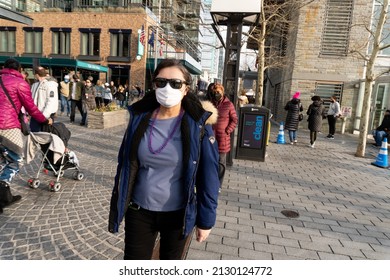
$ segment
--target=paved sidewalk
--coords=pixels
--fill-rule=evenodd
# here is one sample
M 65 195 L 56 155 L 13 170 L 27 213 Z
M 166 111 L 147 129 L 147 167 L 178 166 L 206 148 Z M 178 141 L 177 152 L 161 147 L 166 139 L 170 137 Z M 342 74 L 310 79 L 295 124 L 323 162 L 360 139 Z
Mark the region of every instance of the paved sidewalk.
M 308 147 L 308 130 L 299 129 L 297 145 L 275 145 L 279 126 L 273 125 L 265 162 L 234 160 L 234 165 L 227 170 L 223 189 L 220 195 L 217 222 L 207 242 L 201 243 L 192 240 L 186 259 L 315 259 L 390 259 L 390 170 L 371 166 L 380 149 L 367 146 L 366 158 L 354 157 L 357 140 L 356 135 L 336 135 L 336 139 L 330 141 L 321 134 L 314 149 Z M 107 231 L 108 210 L 116 167 L 116 157 L 125 127 L 121 126 L 112 129 L 96 130 L 69 124 L 67 118 L 59 117 L 73 133 L 68 146 L 77 153 L 85 178 L 81 181 L 72 180 L 72 171 L 66 172 L 62 181 L 63 187 L 58 193 L 48 191 L 48 183 L 54 176 L 41 174 L 42 185 L 37 189 L 28 188 L 25 182 L 36 174 L 39 160 L 23 167 L 20 174 L 14 181 L 13 193 L 22 195 L 22 201 L 5 209 L 0 218 L 0 259 L 123 259 L 123 226 L 116 236 Z M 298 218 L 286 218 L 281 210 L 292 210 L 300 213 Z

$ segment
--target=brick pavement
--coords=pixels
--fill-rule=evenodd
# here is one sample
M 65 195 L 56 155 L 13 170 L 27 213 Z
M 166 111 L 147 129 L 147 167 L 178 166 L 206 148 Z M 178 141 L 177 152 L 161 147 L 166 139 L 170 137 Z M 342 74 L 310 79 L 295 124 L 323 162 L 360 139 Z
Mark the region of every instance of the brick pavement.
M 315 149 L 308 147 L 308 130 L 299 129 L 297 145 L 280 145 L 273 143 L 277 135 L 279 125 L 273 125 L 265 162 L 234 160 L 234 165 L 228 169 L 219 201 L 217 223 L 206 243 L 199 243 L 192 240 L 186 259 L 263 259 L 267 260 L 302 259 L 390 259 L 390 170 L 376 167 L 371 165 L 378 153 L 378 148 L 367 147 L 366 158 L 354 158 L 357 139 L 356 135 L 337 135 L 335 140 L 327 140 L 320 134 Z M 23 195 L 22 201 L 5 209 L 0 218 L 0 259 L 122 259 L 123 237 L 123 226 L 116 236 L 107 231 L 108 206 L 116 167 L 116 156 L 124 130 L 123 126 L 102 130 L 95 130 L 75 125 L 69 125 L 66 118 L 60 117 L 73 133 L 69 145 L 78 156 L 85 179 L 78 181 L 71 179 L 72 172 L 65 172 L 62 189 L 57 193 L 49 192 L 47 185 L 53 176 L 41 175 L 42 185 L 37 189 L 30 189 L 25 182 L 36 173 L 38 161 L 23 167 L 19 175 L 14 181 L 13 193 Z M 299 218 L 286 218 L 281 210 L 293 210 L 299 213 Z

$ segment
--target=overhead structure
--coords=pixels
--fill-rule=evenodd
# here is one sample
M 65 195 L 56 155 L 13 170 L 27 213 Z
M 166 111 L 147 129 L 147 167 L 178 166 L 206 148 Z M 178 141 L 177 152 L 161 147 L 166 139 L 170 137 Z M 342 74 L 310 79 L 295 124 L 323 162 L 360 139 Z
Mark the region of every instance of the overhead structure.
M 222 84 L 225 89 L 225 93 L 237 108 L 237 101 L 239 74 L 240 56 L 242 41 L 242 28 L 245 24 L 249 26 L 258 25 L 260 15 L 262 7 L 263 0 L 213 0 L 212 3 L 210 13 L 213 20 L 213 28 L 225 49 L 225 57 Z M 219 26 L 225 26 L 227 27 L 225 40 L 224 41 L 219 30 Z M 227 164 L 232 166 L 232 157 L 230 152 L 227 158 Z M 231 135 L 231 147 L 234 147 L 234 132 Z
M 6 8 L 5 6 L 4 8 L 4 3 L 0 3 L 2 4 L 0 7 L 0 18 L 17 22 L 31 26 L 32 26 L 33 21 L 32 18 L 29 17 L 23 14 L 18 12 L 15 10 L 9 9 L 12 7 Z

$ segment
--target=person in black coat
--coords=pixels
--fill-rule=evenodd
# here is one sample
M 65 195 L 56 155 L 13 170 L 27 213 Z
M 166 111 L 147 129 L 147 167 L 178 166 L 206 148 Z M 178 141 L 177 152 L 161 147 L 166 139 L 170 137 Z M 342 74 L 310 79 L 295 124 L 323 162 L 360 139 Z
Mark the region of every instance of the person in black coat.
M 309 107 L 307 111 L 308 119 L 308 128 L 310 131 L 310 147 L 314 148 L 316 139 L 317 137 L 317 132 L 320 132 L 322 128 L 322 120 L 326 118 L 326 114 L 325 107 L 321 104 L 323 103 L 320 97 L 321 96 L 313 96 L 311 99 L 313 102 Z
M 288 111 L 287 114 L 286 118 L 285 129 L 287 129 L 289 133 L 289 139 L 291 144 L 297 143 L 297 133 L 299 122 L 299 115 L 302 110 L 303 112 L 303 107 L 300 101 L 300 92 L 296 92 L 293 96 L 293 97 L 286 105 L 284 109 Z
M 373 132 L 373 136 L 375 140 L 376 143 L 373 145 L 380 147 L 382 144 L 383 139 L 386 137 L 388 138 L 390 134 L 390 110 L 386 110 L 385 113 L 384 117 L 380 126 L 377 127 Z

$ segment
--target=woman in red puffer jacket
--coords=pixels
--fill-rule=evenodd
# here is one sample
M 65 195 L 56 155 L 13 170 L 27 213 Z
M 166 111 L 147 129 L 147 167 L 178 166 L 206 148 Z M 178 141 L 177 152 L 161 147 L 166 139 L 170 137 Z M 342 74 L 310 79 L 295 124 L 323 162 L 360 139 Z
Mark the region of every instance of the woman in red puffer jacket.
M 214 84 L 211 88 L 211 92 L 210 96 L 213 104 L 218 110 L 218 118 L 217 123 L 213 125 L 214 134 L 215 134 L 218 145 L 220 160 L 219 158 L 220 170 L 220 181 L 222 186 L 224 176 L 224 172 L 226 167 L 226 157 L 231 148 L 230 141 L 230 134 L 233 132 L 237 125 L 238 120 L 236 111 L 233 104 L 224 94 L 224 87 L 219 84 Z
M 32 118 L 41 123 L 52 123 L 51 119 L 47 120 L 43 114 L 39 110 L 34 103 L 29 85 L 24 79 L 20 71 L 20 65 L 18 61 L 12 58 L 6 60 L 4 64 L 4 69 L 0 70 L 0 77 L 1 81 L 0 92 L 0 160 L 4 162 L 3 168 L 0 172 L 0 213 L 2 213 L 4 207 L 21 199 L 20 195 L 12 196 L 9 185 L 14 177 L 19 171 L 19 165 L 23 160 L 23 139 L 21 131 L 21 125 L 18 118 L 22 105 Z M 14 107 L 6 94 L 5 90 L 7 91 L 10 98 L 14 104 Z

